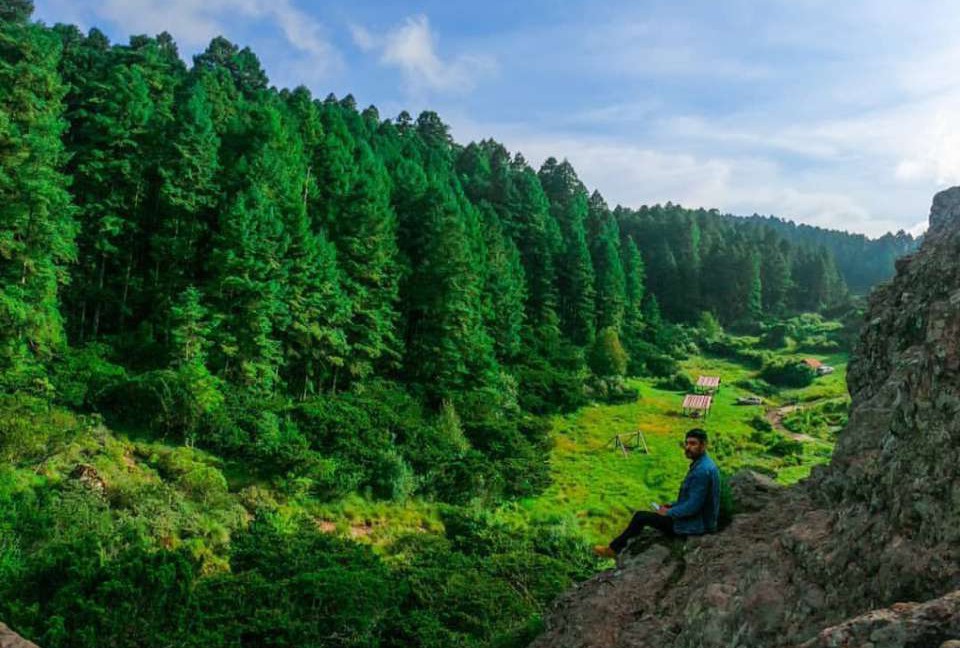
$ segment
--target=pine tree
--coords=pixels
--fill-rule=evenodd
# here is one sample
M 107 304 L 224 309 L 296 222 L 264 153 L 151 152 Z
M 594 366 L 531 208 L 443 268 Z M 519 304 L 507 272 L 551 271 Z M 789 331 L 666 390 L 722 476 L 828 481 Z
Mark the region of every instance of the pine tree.
M 519 252 L 511 240 L 504 236 L 496 215 L 489 207 L 485 210 L 484 229 L 484 239 L 486 251 L 485 269 L 486 273 L 483 290 L 485 327 L 492 337 L 497 358 L 508 361 L 518 356 L 521 344 L 521 331 L 524 321 L 525 280 Z
M 592 344 L 595 334 L 595 278 L 586 237 L 585 222 L 587 214 L 587 198 L 586 191 L 569 162 L 558 163 L 554 158 L 548 158 L 538 174 L 550 204 L 550 210 L 559 224 L 563 238 L 563 250 L 558 268 L 559 312 L 562 331 L 576 344 L 584 346 Z
M 286 281 L 283 298 L 288 316 L 282 333 L 287 357 L 285 365 L 289 385 L 298 391 L 301 398 L 320 391 L 328 384 L 336 392 L 339 369 L 345 365 L 351 352 L 345 329 L 350 316 L 351 306 L 349 299 L 341 289 L 341 276 L 337 266 L 335 248 L 323 235 L 312 231 L 305 209 L 293 212 L 286 227 L 291 242 L 284 259 Z
M 622 266 L 624 270 L 624 279 L 625 295 L 623 333 L 622 337 L 626 350 L 631 357 L 640 358 L 638 347 L 642 339 L 644 326 L 643 315 L 643 309 L 645 293 L 645 271 L 643 260 L 637 247 L 632 238 L 628 236 L 622 246 Z
M 67 139 L 71 161 L 69 170 L 74 177 L 72 190 L 81 228 L 78 238 L 78 280 L 68 294 L 73 332 L 80 341 L 106 333 L 125 333 L 144 317 L 151 305 L 147 296 L 152 268 L 147 241 L 157 225 L 156 205 L 160 182 L 158 167 L 166 154 L 173 115 L 173 101 L 182 67 L 169 37 L 155 40 L 135 37 L 129 47 L 110 47 L 100 33 L 95 32 L 80 42 L 67 32 L 63 74 L 74 89 L 68 94 L 70 130 Z
M 789 244 L 785 241 L 780 241 L 771 230 L 765 237 L 761 248 L 762 252 L 761 267 L 763 312 L 777 317 L 783 314 L 787 305 L 787 298 L 791 288 L 790 265 L 789 261 L 790 255 Z
M 601 195 L 595 191 L 591 196 L 589 205 L 588 232 L 596 280 L 596 309 L 598 329 L 612 328 L 619 333 L 623 326 L 626 295 L 624 270 L 621 262 L 620 247 L 620 232 L 617 223 Z
M 11 25 L 15 23 L 19 23 L 23 24 L 27 22 L 33 13 L 34 7 L 32 0 L 0 0 L 0 24 Z
M 218 331 L 219 365 L 227 379 L 253 390 L 269 392 L 276 388 L 284 353 L 276 331 L 282 328 L 288 314 L 283 294 L 288 278 L 284 261 L 290 242 L 285 220 L 300 199 L 300 186 L 284 164 L 287 151 L 281 135 L 281 117 L 273 106 L 249 108 L 250 138 L 253 148 L 234 170 L 247 184 L 238 190 L 221 212 L 209 264 L 210 286 L 207 291 L 212 297 L 222 321 Z
M 178 295 L 171 309 L 171 364 L 176 367 L 193 364 L 205 364 L 212 344 L 211 337 L 214 327 L 209 311 L 202 302 L 202 293 L 192 285 Z
M 184 287 L 200 280 L 208 250 L 203 248 L 216 222 L 216 210 L 219 200 L 219 138 L 215 131 L 204 85 L 194 81 L 184 92 L 177 114 L 177 131 L 173 138 L 170 152 L 159 169 L 160 180 L 158 217 L 150 242 L 150 255 L 152 260 L 151 289 L 154 320 L 166 339 L 171 298 L 181 292 Z
M 755 322 L 760 320 L 763 315 L 761 264 L 759 251 L 753 250 L 746 256 L 745 265 L 748 276 L 746 283 L 747 287 L 746 298 L 746 315 L 748 319 Z
M 492 341 L 484 328 L 482 318 L 483 260 L 477 256 L 479 235 L 474 208 L 456 199 L 453 192 L 445 187 L 432 186 L 425 194 L 421 203 L 422 247 L 413 268 L 405 299 L 409 313 L 407 323 L 406 364 L 408 373 L 438 395 L 448 395 L 456 391 L 489 385 L 494 381 L 496 372 Z
M 75 257 L 74 238 L 76 230 L 66 186 L 67 180 L 60 170 L 66 158 L 60 138 L 65 129 L 62 100 L 66 90 L 56 74 L 60 49 L 57 39 L 37 26 L 22 24 L 29 16 L 30 3 L 3 4 L 3 14 L 11 20 L 0 25 L 0 369 L 5 374 L 4 383 L 15 385 L 31 374 L 38 377 L 37 368 L 64 345 L 63 329 L 58 300 L 59 289 L 67 280 L 66 264 Z
M 400 355 L 396 336 L 399 271 L 397 264 L 397 219 L 390 201 L 389 176 L 366 142 L 355 140 L 342 118 L 343 106 L 335 104 L 326 104 L 322 113 L 324 137 L 313 159 L 319 192 L 314 205 L 315 219 L 326 228 L 337 248 L 338 260 L 343 273 L 343 290 L 353 309 L 347 328 L 350 351 L 347 367 L 350 377 L 368 376 L 381 358 L 395 359 Z

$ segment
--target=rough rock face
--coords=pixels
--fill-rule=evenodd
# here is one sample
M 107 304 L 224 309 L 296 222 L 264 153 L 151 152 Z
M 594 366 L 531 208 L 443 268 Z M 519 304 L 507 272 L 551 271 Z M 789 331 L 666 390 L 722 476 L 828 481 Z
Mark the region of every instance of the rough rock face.
M 4 624 L 0 622 L 0 648 L 39 648 L 33 643 L 25 640 L 11 630 Z
M 601 574 L 561 597 L 547 619 L 547 632 L 533 643 L 537 648 L 671 646 L 677 647 L 868 646 L 875 648 L 935 647 L 960 638 L 960 291 L 960 187 L 934 197 L 928 233 L 920 251 L 898 262 L 895 280 L 874 291 L 861 337 L 847 375 L 853 402 L 850 419 L 840 438 L 832 461 L 798 486 L 780 490 L 747 475 L 734 490 L 744 512 L 719 534 L 690 540 L 679 550 L 654 544 L 626 559 L 617 571 Z

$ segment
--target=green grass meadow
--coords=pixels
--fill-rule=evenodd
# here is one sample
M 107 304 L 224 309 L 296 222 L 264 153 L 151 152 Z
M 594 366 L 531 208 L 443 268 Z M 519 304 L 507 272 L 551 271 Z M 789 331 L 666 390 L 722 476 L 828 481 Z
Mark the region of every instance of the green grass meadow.
M 621 530 L 634 510 L 646 510 L 652 501 L 664 502 L 673 500 L 689 465 L 682 452 L 684 433 L 692 427 L 702 427 L 710 433 L 712 453 L 726 475 L 748 467 L 776 475 L 777 480 L 788 485 L 806 477 L 813 466 L 828 461 L 833 443 L 819 439 L 803 443 L 802 453 L 789 457 L 772 456 L 764 445 L 752 440 L 756 430 L 749 423 L 754 416 L 763 417 L 765 410 L 798 400 L 802 403 L 825 399 L 843 399 L 846 395 L 845 379 L 847 356 L 804 354 L 836 367 L 835 373 L 819 377 L 805 389 L 784 390 L 761 406 L 735 405 L 737 398 L 751 393 L 733 384 L 738 380 L 755 377 L 757 372 L 741 364 L 724 359 L 697 356 L 682 363 L 682 369 L 694 380 L 700 375 L 721 376 L 721 388 L 706 419 L 693 419 L 680 413 L 684 393 L 656 388 L 654 379 L 636 379 L 630 384 L 641 392 L 638 401 L 621 405 L 591 405 L 571 415 L 555 417 L 551 463 L 554 482 L 542 495 L 516 503 L 513 513 L 531 519 L 570 520 L 593 542 L 606 541 Z M 650 453 L 634 450 L 625 457 L 609 443 L 614 434 L 631 433 L 642 430 Z

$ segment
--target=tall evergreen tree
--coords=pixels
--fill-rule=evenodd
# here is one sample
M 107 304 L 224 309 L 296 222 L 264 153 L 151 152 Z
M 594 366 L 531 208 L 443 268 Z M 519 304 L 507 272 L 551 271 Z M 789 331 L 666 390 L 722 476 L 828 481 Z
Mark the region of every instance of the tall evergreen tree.
M 785 241 L 780 240 L 771 229 L 764 238 L 761 248 L 762 253 L 761 266 L 762 290 L 762 303 L 764 312 L 774 316 L 783 314 L 787 306 L 787 299 L 792 287 L 792 283 L 790 271 L 790 253 L 789 244 Z
M 590 345 L 594 341 L 596 316 L 595 309 L 595 277 L 587 241 L 585 223 L 588 209 L 586 191 L 569 162 L 558 163 L 554 158 L 549 158 L 544 164 L 538 174 L 545 193 L 549 199 L 551 212 L 559 224 L 563 237 L 563 250 L 558 268 L 559 312 L 562 330 L 576 345 Z
M 482 319 L 483 259 L 478 257 L 476 243 L 479 235 L 475 210 L 457 199 L 450 189 L 433 185 L 424 195 L 419 212 L 422 217 L 423 238 L 419 256 L 413 267 L 406 294 L 409 312 L 407 324 L 406 364 L 408 373 L 438 395 L 448 395 L 455 391 L 489 385 L 494 381 L 496 369 L 492 341 L 484 328 Z
M 643 260 L 632 237 L 627 236 L 621 248 L 622 256 L 622 265 L 624 272 L 624 292 L 625 298 L 624 305 L 623 342 L 629 355 L 639 357 L 638 344 L 641 340 L 644 326 L 643 321 L 643 306 L 645 294 L 645 271 Z
M 160 181 L 158 215 L 154 233 L 150 239 L 150 253 L 152 261 L 151 289 L 154 319 L 165 341 L 169 327 L 170 300 L 187 286 L 197 283 L 202 277 L 210 232 L 214 230 L 219 199 L 219 138 L 216 134 L 204 85 L 194 80 L 183 93 L 177 114 L 177 131 L 173 138 L 170 152 L 159 168 Z
M 63 332 L 57 292 L 67 279 L 66 264 L 74 258 L 75 225 L 66 189 L 67 181 L 61 170 L 65 157 L 60 138 L 65 129 L 62 100 L 66 90 L 56 74 L 60 48 L 56 37 L 37 26 L 25 24 L 30 11 L 30 3 L 3 4 L 4 21 L 0 26 L 0 372 L 5 373 L 5 382 L 14 384 L 31 373 L 63 344 Z
M 519 355 L 521 344 L 521 331 L 524 321 L 525 280 L 519 252 L 515 244 L 503 234 L 497 216 L 488 206 L 484 211 L 485 218 L 483 223 L 486 254 L 485 264 L 486 274 L 483 291 L 485 327 L 492 337 L 497 358 L 507 362 Z
M 602 196 L 596 190 L 590 197 L 587 228 L 596 280 L 596 312 L 598 329 L 612 328 L 620 334 L 623 325 L 626 294 L 624 270 L 621 262 L 620 247 L 620 231 L 617 223 Z
M 350 376 L 360 377 L 370 374 L 381 357 L 396 359 L 399 355 L 396 333 L 399 272 L 397 265 L 397 219 L 390 201 L 389 179 L 386 170 L 365 141 L 354 139 L 341 115 L 346 108 L 341 105 L 328 103 L 323 106 L 322 117 L 324 136 L 313 158 L 318 190 L 314 209 L 316 220 L 326 228 L 337 248 L 339 264 L 343 272 L 343 288 L 353 310 L 346 329 L 350 346 L 347 367 Z

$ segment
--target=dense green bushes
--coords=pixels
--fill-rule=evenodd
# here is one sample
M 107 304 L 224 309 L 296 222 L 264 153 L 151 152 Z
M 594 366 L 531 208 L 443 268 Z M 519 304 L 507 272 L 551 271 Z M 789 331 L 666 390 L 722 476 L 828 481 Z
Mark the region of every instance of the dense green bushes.
M 801 407 L 784 417 L 783 426 L 794 433 L 805 434 L 823 439 L 833 440 L 836 431 L 843 428 L 847 422 L 849 403 L 844 400 L 833 400 L 814 407 Z
M 754 337 L 738 337 L 723 335 L 712 342 L 706 347 L 707 351 L 718 356 L 732 359 L 754 368 L 759 369 L 770 359 L 771 355 L 769 351 L 758 348 L 758 339 Z
M 771 384 L 784 387 L 799 388 L 805 387 L 811 384 L 816 376 L 815 370 L 805 363 L 795 359 L 787 358 L 772 361 L 766 364 L 759 376 Z
M 312 519 L 262 512 L 244 529 L 234 533 L 224 566 L 211 569 L 188 544 L 174 550 L 156 547 L 120 518 L 111 523 L 105 505 L 89 492 L 45 490 L 43 497 L 66 497 L 71 501 L 64 507 L 50 507 L 48 501 L 32 501 L 24 492 L 11 498 L 9 470 L 0 476 L 0 613 L 7 622 L 48 647 L 61 648 L 192 646 L 234 648 L 250 645 L 366 646 L 444 648 L 448 646 L 524 646 L 538 629 L 537 618 L 550 600 L 596 567 L 588 548 L 559 526 L 514 527 L 475 510 L 448 507 L 443 514 L 445 536 L 415 534 L 396 540 L 382 559 L 367 547 L 320 532 Z M 67 533 L 50 533 L 69 516 L 92 516 L 100 516 L 100 525 L 73 526 Z

